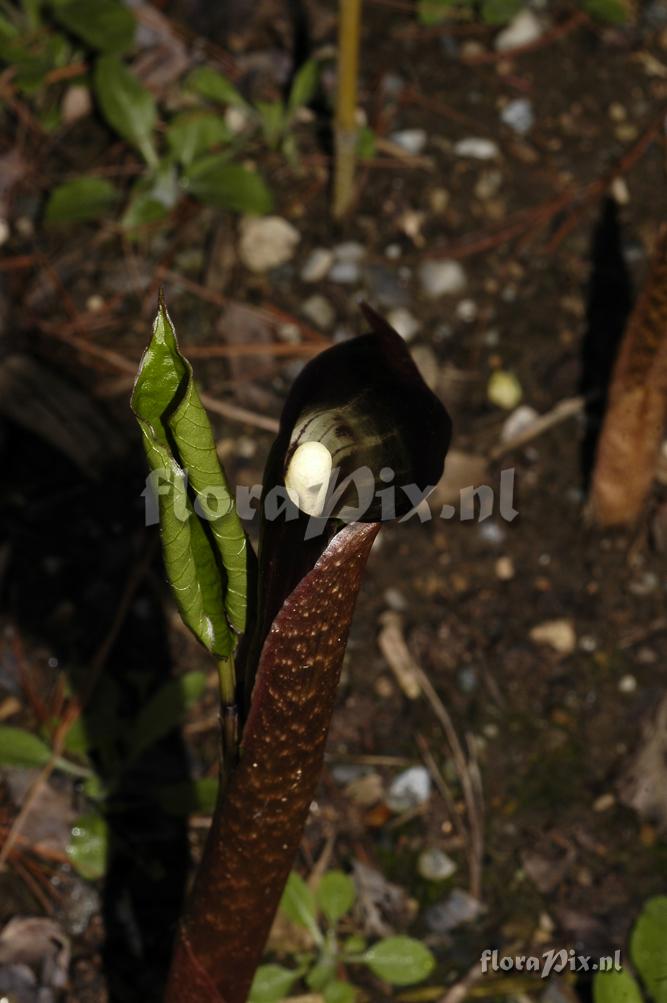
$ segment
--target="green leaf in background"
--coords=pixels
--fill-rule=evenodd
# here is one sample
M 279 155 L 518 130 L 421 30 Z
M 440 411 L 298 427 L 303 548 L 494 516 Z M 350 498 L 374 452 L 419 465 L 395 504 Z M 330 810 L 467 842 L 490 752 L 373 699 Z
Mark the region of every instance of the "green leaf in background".
M 46 206 L 45 219 L 48 224 L 75 223 L 98 219 L 111 209 L 118 197 L 118 193 L 112 184 L 106 179 L 94 177 L 84 177 L 59 185 L 52 192 Z
M 128 8 L 117 0 L 97 0 L 93 3 L 88 0 L 62 0 L 52 4 L 53 16 L 62 26 L 93 48 L 109 53 L 119 53 L 131 47 L 134 38 L 136 22 Z
M 320 991 L 333 980 L 336 970 L 336 957 L 324 952 L 319 958 L 313 967 L 309 971 L 305 981 L 309 989 L 316 991 Z
M 174 328 L 161 298 L 151 341 L 142 359 L 131 402 L 142 431 L 145 450 L 157 489 L 164 559 L 170 582 L 184 622 L 207 649 L 218 656 L 228 656 L 234 648 L 235 639 L 230 628 L 240 633 L 245 628 L 247 578 L 246 561 L 246 537 L 236 511 L 232 494 L 218 460 L 212 431 L 195 385 L 190 364 L 179 351 Z M 196 512 L 188 493 L 187 478 L 200 511 Z M 206 529 L 201 517 L 206 515 Z M 221 575 L 219 561 L 225 570 Z
M 405 936 L 397 936 L 384 939 L 368 949 L 362 959 L 378 977 L 396 986 L 410 985 L 423 980 L 429 976 L 435 965 L 433 955 L 427 947 L 415 939 Z
M 50 759 L 52 754 L 50 748 L 40 739 L 35 735 L 21 728 L 7 725 L 0 725 L 0 764 L 4 766 L 31 767 L 43 767 Z
M 89 880 L 94 880 L 104 876 L 106 869 L 108 850 L 108 829 L 105 821 L 98 813 L 90 813 L 79 818 L 71 830 L 70 841 L 66 852 L 72 865 L 81 876 Z
M 593 1003 L 643 1003 L 642 993 L 636 981 L 628 971 L 624 969 L 605 972 L 597 972 L 594 977 L 593 986 Z
M 629 16 L 629 11 L 628 4 L 622 0 L 584 0 L 583 6 L 586 12 L 595 18 L 613 24 L 620 24 L 626 22 Z
M 303 63 L 293 79 L 288 101 L 288 110 L 292 114 L 299 108 L 309 104 L 316 94 L 319 80 L 319 66 L 316 60 L 310 59 Z
M 180 163 L 187 167 L 198 157 L 215 147 L 229 141 L 231 137 L 230 131 L 221 117 L 211 112 L 197 111 L 182 113 L 172 120 L 167 130 L 167 141 L 171 150 Z
M 202 672 L 193 671 L 171 680 L 163 685 L 140 711 L 135 720 L 129 736 L 127 757 L 130 762 L 137 758 L 141 753 L 182 723 L 186 713 L 202 695 L 206 688 L 206 675 Z
M 456 6 L 456 0 L 419 0 L 417 11 L 420 23 L 427 26 L 433 25 L 442 22 L 447 16 L 450 10 Z
M 218 790 L 218 783 L 217 779 L 205 777 L 194 781 L 184 781 L 179 783 L 162 786 L 156 789 L 155 794 L 157 800 L 162 809 L 168 814 L 180 817 L 192 814 L 199 814 L 212 815 L 217 800 Z
M 324 915 L 331 925 L 335 925 L 352 907 L 356 898 L 356 887 L 353 879 L 341 871 L 333 870 L 325 873 L 316 891 L 316 898 L 317 904 Z
M 366 939 L 357 934 L 352 934 L 343 942 L 342 947 L 343 956 L 359 956 L 366 950 L 367 944 Z
M 376 135 L 372 128 L 366 125 L 361 127 L 358 132 L 357 141 L 357 155 L 360 160 L 368 160 L 373 158 L 376 153 Z
M 324 987 L 323 992 L 323 996 L 325 1003 L 355 1003 L 357 996 L 357 991 L 351 984 L 340 980 L 334 980 Z
M 656 896 L 646 901 L 633 929 L 630 941 L 630 953 L 633 963 L 650 995 L 655 1003 L 667 1003 L 667 896 Z
M 290 921 L 308 930 L 316 943 L 322 943 L 323 938 L 316 921 L 316 911 L 315 898 L 311 890 L 297 872 L 291 872 L 282 897 L 279 908 Z
M 229 163 L 226 154 L 214 154 L 196 162 L 187 173 L 184 183 L 189 193 L 201 201 L 218 208 L 263 215 L 271 211 L 273 201 L 271 194 L 261 177 L 254 171 L 239 165 Z
M 274 1003 L 283 999 L 290 990 L 299 976 L 299 972 L 292 971 L 276 964 L 265 964 L 258 967 L 249 993 L 249 1003 Z
M 164 220 L 177 203 L 181 194 L 174 165 L 167 160 L 159 164 L 155 170 L 138 179 L 134 186 L 127 206 L 121 220 L 121 227 L 131 233 L 138 228 Z
M 256 101 L 256 109 L 259 115 L 263 135 L 266 142 L 270 147 L 275 148 L 286 128 L 287 124 L 287 119 L 285 106 L 279 101 L 265 102 L 267 101 Z
M 124 139 L 139 150 L 149 166 L 155 167 L 158 161 L 153 142 L 153 133 L 157 118 L 157 109 L 152 95 L 142 86 L 134 75 L 116 56 L 106 55 L 98 59 L 94 73 L 94 89 L 97 101 L 104 116 L 110 126 Z
M 482 7 L 482 15 L 483 19 L 487 24 L 496 25 L 502 25 L 506 24 L 521 10 L 524 5 L 523 0 L 484 0 Z
M 211 67 L 204 66 L 194 70 L 189 76 L 186 82 L 186 88 L 209 100 L 225 105 L 232 105 L 247 108 L 248 104 L 231 82 L 222 74 Z

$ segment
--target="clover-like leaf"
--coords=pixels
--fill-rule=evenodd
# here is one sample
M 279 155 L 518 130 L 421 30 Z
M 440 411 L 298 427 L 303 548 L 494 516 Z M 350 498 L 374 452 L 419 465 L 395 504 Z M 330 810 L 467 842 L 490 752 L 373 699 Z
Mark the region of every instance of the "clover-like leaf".
M 82 177 L 58 186 L 51 192 L 45 211 L 45 219 L 47 223 L 54 224 L 74 223 L 97 219 L 108 211 L 118 198 L 118 192 L 107 179 L 95 177 Z
M 413 984 L 421 981 L 429 976 L 435 965 L 433 956 L 429 949 L 419 941 L 407 936 L 397 936 L 384 939 L 367 950 L 363 959 L 375 975 L 393 985 L 400 986 Z
M 208 650 L 221 657 L 228 656 L 236 645 L 233 631 L 242 632 L 245 626 L 246 604 L 246 537 L 236 511 L 232 494 L 218 460 L 212 431 L 194 382 L 191 366 L 179 351 L 174 328 L 161 298 L 150 344 L 143 356 L 132 397 L 132 407 L 141 427 L 146 454 L 152 471 L 152 490 L 157 494 L 165 564 L 172 589 L 185 623 Z
M 249 1003 L 273 1003 L 283 999 L 290 990 L 300 973 L 286 968 L 277 964 L 266 964 L 258 967 L 250 990 Z
M 167 141 L 173 153 L 182 165 L 187 167 L 198 157 L 207 152 L 213 147 L 230 139 L 230 132 L 221 116 L 210 112 L 202 111 L 182 113 L 172 120 L 167 130 Z
M 273 203 L 272 195 L 260 175 L 255 171 L 229 161 L 225 153 L 208 156 L 196 161 L 188 171 L 184 180 L 184 184 L 188 192 L 200 201 L 218 208 L 250 213 L 265 214 L 271 210 Z
M 352 907 L 356 898 L 356 887 L 353 879 L 342 871 L 334 870 L 326 873 L 320 882 L 316 894 L 317 904 L 330 924 L 335 925 Z
M 316 911 L 315 898 L 312 891 L 299 874 L 293 871 L 289 876 L 281 899 L 279 908 L 290 921 L 306 929 L 317 943 L 321 942 L 323 938 L 316 921 Z
M 630 952 L 633 963 L 654 1003 L 667 1003 L 667 896 L 655 896 L 646 901 L 632 932 L 630 943 Z
M 643 998 L 639 985 L 631 974 L 626 969 L 595 973 L 593 984 L 593 1003 L 643 1003 Z

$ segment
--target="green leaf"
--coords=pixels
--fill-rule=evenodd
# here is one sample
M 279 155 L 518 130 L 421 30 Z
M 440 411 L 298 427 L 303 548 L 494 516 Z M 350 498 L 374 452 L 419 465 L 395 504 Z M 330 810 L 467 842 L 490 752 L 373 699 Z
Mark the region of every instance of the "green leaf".
M 373 158 L 376 153 L 376 136 L 374 131 L 368 126 L 363 126 L 358 130 L 357 145 L 357 155 L 360 160 L 368 160 Z
M 433 956 L 427 947 L 415 939 L 405 936 L 397 936 L 384 939 L 367 950 L 363 959 L 375 975 L 393 985 L 400 986 L 413 984 L 426 979 L 436 965 Z
M 142 86 L 134 75 L 116 56 L 108 55 L 98 59 L 94 74 L 94 88 L 96 97 L 102 113 L 109 124 L 120 136 L 140 151 L 149 166 L 155 167 L 158 161 L 153 142 L 153 133 L 157 117 L 157 109 L 152 95 Z
M 360 955 L 366 950 L 367 944 L 366 939 L 357 934 L 352 934 L 343 942 L 342 949 L 343 956 L 356 956 Z
M 153 171 L 138 179 L 133 188 L 130 199 L 121 220 L 122 227 L 130 232 L 142 226 L 158 222 L 166 218 L 177 203 L 181 194 L 177 179 L 176 171 L 172 163 L 164 161 Z
M 98 219 L 106 213 L 117 200 L 118 193 L 113 185 L 106 179 L 94 177 L 83 177 L 63 184 L 54 189 L 49 198 L 45 213 L 45 221 L 50 224 L 75 223 Z
M 442 22 L 447 16 L 450 10 L 457 5 L 457 0 L 419 0 L 417 11 L 420 23 L 427 26 L 433 25 Z
M 258 967 L 249 993 L 249 1003 L 271 1003 L 282 1000 L 292 987 L 300 973 L 296 971 L 289 970 L 277 964 L 265 964 Z
M 153 476 L 153 488 L 157 492 L 164 558 L 169 579 L 184 622 L 207 649 L 219 656 L 228 656 L 234 648 L 235 639 L 230 628 L 240 633 L 245 629 L 247 576 L 246 565 L 246 537 L 235 508 L 232 494 L 218 460 L 212 431 L 195 385 L 190 364 L 179 351 L 174 328 L 161 298 L 151 341 L 142 359 L 131 402 L 143 434 L 144 447 Z M 195 511 L 188 493 L 185 471 L 199 512 Z
M 193 671 L 171 680 L 161 687 L 142 709 L 135 719 L 128 741 L 128 760 L 133 761 L 147 748 L 154 744 L 181 723 L 190 707 L 199 699 L 206 689 L 206 675 L 202 672 Z
M 279 907 L 285 916 L 292 922 L 308 930 L 317 944 L 322 943 L 323 938 L 316 921 L 316 909 L 315 898 L 311 890 L 299 874 L 293 871 L 289 877 Z
M 207 152 L 212 148 L 230 140 L 230 132 L 223 119 L 218 115 L 207 112 L 185 112 L 173 119 L 167 130 L 167 141 L 174 155 L 180 163 L 187 167 L 198 157 Z
M 496 25 L 503 25 L 508 23 L 523 7 L 523 0 L 484 0 L 482 7 L 482 18 L 487 24 Z
M 585 0 L 583 5 L 586 12 L 595 18 L 613 24 L 621 24 L 628 20 L 629 12 L 627 3 L 622 0 Z
M 212 815 L 217 800 L 218 790 L 218 780 L 206 777 L 193 781 L 185 781 L 175 784 L 160 786 L 155 792 L 156 798 L 162 809 L 168 814 L 176 816 L 186 816 L 194 813 Z
M 309 988 L 315 991 L 320 991 L 333 980 L 336 970 L 336 958 L 324 953 L 310 970 L 306 978 L 306 983 Z
M 310 103 L 316 94 L 319 80 L 319 66 L 316 60 L 310 59 L 303 63 L 293 79 L 288 101 L 288 109 L 291 115 L 299 108 Z
M 643 1003 L 642 993 L 635 979 L 626 969 L 595 973 L 593 984 L 593 1003 Z
M 220 208 L 250 213 L 265 214 L 271 211 L 273 203 L 271 194 L 261 177 L 255 172 L 239 165 L 229 163 L 226 154 L 215 154 L 195 162 L 187 173 L 184 184 L 191 195 L 205 203 Z
M 655 1003 L 667 1003 L 667 896 L 657 896 L 647 900 L 635 924 L 630 941 L 630 956 L 645 986 Z
M 0 725 L 0 764 L 4 766 L 31 767 L 43 767 L 50 759 L 52 754 L 50 748 L 40 739 L 35 735 L 21 728 L 7 725 Z
M 326 873 L 321 880 L 316 893 L 317 904 L 329 923 L 333 926 L 352 908 L 356 898 L 356 887 L 353 879 L 341 871 L 334 870 Z
M 233 105 L 246 108 L 248 104 L 231 82 L 222 74 L 210 67 L 204 66 L 193 70 L 186 82 L 186 88 L 209 100 L 225 105 Z
M 79 874 L 89 880 L 95 880 L 104 876 L 106 869 L 108 850 L 108 829 L 105 821 L 98 813 L 90 813 L 79 818 L 72 829 L 69 844 L 66 851 L 72 865 Z
M 67 2 L 52 3 L 52 9 L 55 19 L 65 28 L 93 48 L 109 53 L 119 53 L 129 48 L 133 42 L 136 25 L 135 20 L 128 8 L 116 0 L 97 0 L 93 3 L 88 0 L 67 0 Z
M 260 117 L 263 135 L 267 144 L 273 148 L 275 148 L 287 125 L 286 112 L 284 105 L 279 101 L 268 102 L 260 101 L 256 101 L 256 109 Z
M 357 996 L 357 991 L 350 983 L 338 980 L 334 980 L 324 987 L 323 992 L 325 1003 L 355 1003 Z

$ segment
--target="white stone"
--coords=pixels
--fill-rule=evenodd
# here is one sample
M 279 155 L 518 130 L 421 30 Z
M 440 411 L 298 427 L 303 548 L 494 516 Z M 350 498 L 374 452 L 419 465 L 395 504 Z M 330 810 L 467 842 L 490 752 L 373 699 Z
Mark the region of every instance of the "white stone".
M 418 807 L 428 801 L 431 793 L 431 778 L 427 770 L 421 766 L 414 766 L 400 773 L 391 783 L 387 798 L 387 804 L 391 810 L 397 813 L 402 813 Z
M 418 859 L 417 868 L 420 875 L 427 880 L 434 881 L 440 881 L 445 880 L 453 874 L 456 870 L 456 864 L 448 855 L 441 850 L 436 848 L 432 848 L 423 850 Z
M 514 410 L 507 418 L 503 424 L 500 437 L 502 442 L 507 442 L 512 441 L 532 426 L 539 416 L 537 411 L 529 405 L 521 405 Z
M 467 137 L 457 142 L 454 147 L 454 152 L 457 156 L 480 160 L 491 160 L 497 158 L 500 153 L 498 146 L 494 141 L 485 138 L 477 137 Z
M 419 279 L 423 292 L 430 298 L 435 299 L 445 295 L 455 295 L 463 292 L 466 286 L 466 275 L 460 263 L 454 260 L 445 259 L 423 261 L 419 268 Z
M 240 229 L 239 255 L 245 267 L 257 273 L 265 272 L 284 264 L 292 258 L 300 238 L 299 232 L 286 220 L 277 216 L 247 217 L 241 221 Z
M 464 299 L 456 306 L 456 315 L 458 319 L 466 323 L 470 323 L 474 321 L 477 316 L 477 307 L 474 301 L 470 299 Z
M 534 627 L 530 632 L 530 637 L 534 642 L 546 645 L 552 648 L 560 654 L 565 655 L 572 653 L 576 645 L 576 632 L 571 621 L 563 618 L 544 622 Z
M 65 92 L 61 106 L 61 116 L 63 124 L 69 125 L 86 116 L 92 111 L 92 100 L 89 87 L 79 84 L 75 84 L 69 86 Z
M 389 138 L 393 143 L 409 154 L 414 155 L 420 154 L 426 145 L 427 137 L 426 131 L 422 129 L 417 128 L 413 129 L 407 129 L 392 133 Z
M 323 329 L 329 329 L 333 324 L 335 320 L 335 310 L 329 301 L 324 297 L 318 294 L 309 297 L 302 305 L 301 311 L 305 317 L 317 326 Z
M 513 579 L 515 575 L 515 569 L 514 564 L 510 556 L 505 555 L 497 559 L 495 565 L 495 572 L 498 579 L 502 581 L 508 581 Z
M 226 125 L 233 134 L 237 135 L 244 131 L 248 125 L 250 119 L 249 112 L 239 106 L 229 105 L 224 114 L 224 121 Z
M 541 37 L 544 31 L 544 25 L 536 15 L 528 8 L 523 8 L 501 32 L 496 36 L 495 47 L 498 52 L 505 52 L 532 43 Z
M 503 109 L 501 113 L 501 121 L 520 135 L 524 135 L 528 133 L 534 124 L 535 118 L 531 102 L 526 98 L 518 98 L 509 102 Z
M 300 276 L 302 281 L 308 283 L 315 283 L 323 280 L 327 275 L 333 263 L 334 257 L 333 252 L 326 248 L 315 248 L 308 256 L 301 269 Z
M 324 444 L 318 441 L 311 441 L 300 444 L 294 452 L 285 475 L 285 485 L 288 495 L 295 505 L 308 515 L 318 517 L 323 512 L 332 469 L 332 455 Z
M 353 284 L 359 281 L 360 277 L 360 269 L 358 263 L 352 260 L 341 260 L 334 263 L 329 273 L 329 279 L 334 282 L 341 284 Z
M 634 693 L 637 688 L 637 680 L 635 676 L 631 674 L 625 674 L 619 681 L 618 688 L 621 693 L 628 694 Z
M 354 262 L 359 262 L 365 256 L 366 252 L 363 245 L 354 241 L 347 241 L 335 246 L 332 250 L 337 261 Z
M 406 308 L 398 307 L 390 311 L 387 316 L 387 321 L 405 341 L 410 341 L 418 332 L 420 328 L 420 323 Z

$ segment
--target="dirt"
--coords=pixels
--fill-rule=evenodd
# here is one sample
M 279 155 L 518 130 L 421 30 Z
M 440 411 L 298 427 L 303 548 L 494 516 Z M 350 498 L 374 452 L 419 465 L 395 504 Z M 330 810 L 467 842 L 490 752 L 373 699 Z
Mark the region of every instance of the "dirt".
M 0 272 L 10 302 L 6 344 L 53 368 L 92 398 L 125 442 L 125 453 L 101 482 L 90 481 L 39 436 L 7 421 L 3 427 L 5 525 L 4 632 L 0 695 L 19 701 L 13 722 L 35 727 L 35 702 L 25 698 L 25 673 L 50 708 L 66 675 L 77 690 L 111 623 L 126 585 L 149 551 L 154 534 L 142 525 L 143 456 L 129 410 L 127 379 L 110 361 L 57 340 L 41 320 L 137 363 L 148 336 L 160 265 L 187 275 L 196 292 L 164 278 L 166 296 L 184 348 L 218 344 L 220 307 L 202 298 L 207 272 L 215 274 L 214 294 L 300 316 L 300 303 L 315 291 L 328 296 L 336 311 L 335 329 L 362 331 L 359 298 L 378 304 L 378 278 L 348 287 L 325 280 L 315 288 L 300 281 L 298 272 L 310 249 L 355 239 L 422 325 L 411 347 L 429 346 L 438 388 L 453 417 L 456 449 L 489 456 L 507 416 L 487 400 L 487 377 L 498 368 L 517 374 L 525 403 L 542 413 L 580 392 L 602 387 L 629 305 L 628 292 L 640 286 L 664 211 L 665 148 L 661 132 L 621 175 L 621 206 L 604 205 L 605 185 L 587 201 L 586 188 L 621 163 L 664 109 L 667 98 L 667 29 L 658 5 L 648 5 L 635 28 L 581 26 L 523 56 L 467 66 L 461 57 L 472 41 L 493 54 L 491 29 L 467 26 L 454 33 L 418 27 L 411 12 L 376 2 L 365 6 L 361 103 L 378 135 L 422 127 L 429 139 L 417 166 L 381 152 L 359 171 L 358 202 L 344 223 L 332 223 L 326 169 L 311 126 L 299 126 L 302 160 L 295 171 L 274 154 L 260 154 L 259 163 L 276 194 L 279 212 L 296 225 L 302 238 L 294 261 L 266 277 L 254 277 L 227 253 L 234 244 L 234 217 L 186 203 L 168 225 L 135 246 L 82 226 L 75 236 L 14 234 L 2 257 L 40 254 L 34 268 Z M 325 771 L 298 865 L 307 872 L 333 832 L 333 862 L 348 869 L 355 858 L 374 865 L 419 903 L 415 930 L 439 955 L 436 985 L 452 984 L 491 946 L 509 953 L 537 953 L 554 944 L 597 955 L 625 946 L 629 927 L 646 897 L 665 890 L 664 818 L 641 818 L 621 801 L 619 784 L 665 691 L 665 552 L 655 528 L 666 488 L 657 484 L 642 520 L 629 530 L 601 533 L 588 525 L 584 512 L 592 404 L 587 427 L 582 412 L 488 466 L 497 506 L 487 522 L 435 519 L 385 527 L 371 558 L 354 622 Z M 164 943 L 134 946 L 153 960 L 141 990 L 147 1000 L 168 946 L 185 880 L 183 849 L 201 844 L 202 829 L 171 818 L 158 832 L 142 793 L 156 770 L 163 780 L 216 774 L 214 682 L 188 720 L 184 741 L 174 735 L 128 776 L 117 794 L 113 880 L 123 884 L 125 897 L 102 892 L 101 909 L 111 937 L 103 951 L 98 916 L 75 940 L 75 969 L 68 1000 L 99 999 L 116 950 L 127 951 L 130 903 L 144 913 L 138 927 Z M 461 739 L 472 736 L 484 795 L 481 919 L 444 935 L 429 927 L 427 908 L 470 884 L 465 847 L 437 789 L 424 810 L 398 821 L 380 804 L 355 805 L 335 771 L 342 763 L 380 774 L 383 786 L 427 748 L 452 789 L 459 818 L 469 824 L 444 733 L 427 698 L 406 699 L 377 647 L 378 617 L 391 603 L 400 605 L 407 645 L 446 706 Z M 155 553 L 103 671 L 114 681 L 121 721 L 174 669 L 208 667 L 177 623 Z M 110 146 L 101 126 L 88 120 L 75 127 L 64 144 L 22 140 L 31 171 L 13 197 L 14 216 L 30 213 L 49 186 L 71 173 L 76 149 L 79 167 L 135 163 L 131 154 Z M 197 378 L 208 393 L 275 416 L 299 363 L 266 356 L 233 375 L 222 359 L 194 358 Z M 259 481 L 271 435 L 212 416 L 231 480 Z M 254 23 L 234 24 L 228 47 L 240 68 L 251 53 L 290 46 L 283 8 L 266 3 Z M 423 297 L 415 272 L 425 258 L 460 256 L 468 280 L 464 295 L 432 301 Z M 2 921 L 15 912 L 45 910 L 16 871 L 1 875 Z M 442 847 L 458 864 L 454 876 L 439 884 L 420 878 L 416 862 L 424 846 Z M 500 108 L 517 96 L 530 99 L 536 122 L 525 138 L 500 123 Z M 564 619 L 575 633 L 574 649 L 565 654 L 530 638 L 533 627 Z M 455 156 L 451 144 L 472 134 L 498 143 L 501 158 L 487 163 Z M 572 186 L 577 196 L 509 240 L 500 231 Z M 110 327 L 87 331 L 71 326 L 94 292 L 104 296 Z M 508 523 L 497 512 L 500 471 L 515 469 L 517 518 Z M 334 42 L 334 9 L 330 2 L 311 12 L 314 48 Z M 130 1000 L 137 965 L 128 961 L 110 991 Z M 136 847 L 160 848 L 157 877 L 143 874 Z M 33 858 L 48 877 L 68 881 L 66 863 Z M 387 74 L 403 79 L 402 97 L 387 98 Z M 472 321 L 455 312 L 461 298 L 474 302 Z M 577 213 L 574 227 L 553 243 L 570 211 Z M 46 903 L 59 919 L 65 907 L 46 890 Z M 498 575 L 499 559 L 511 560 L 511 577 Z M 480 177 L 498 191 L 480 198 Z M 481 237 L 492 247 L 466 254 Z M 398 260 L 384 254 L 391 243 L 400 247 Z

